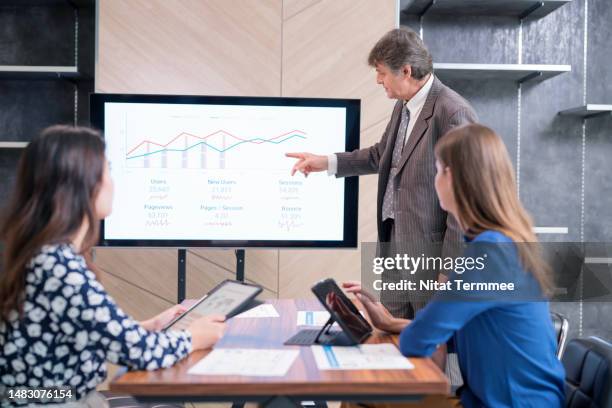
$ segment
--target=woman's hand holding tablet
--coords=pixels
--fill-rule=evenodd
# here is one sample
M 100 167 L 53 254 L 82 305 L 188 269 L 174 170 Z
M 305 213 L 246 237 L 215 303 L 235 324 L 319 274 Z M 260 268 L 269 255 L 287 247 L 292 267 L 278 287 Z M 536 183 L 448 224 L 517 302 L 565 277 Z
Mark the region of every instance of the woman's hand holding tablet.
M 212 316 L 223 317 L 224 320 L 244 311 L 262 290 L 260 286 L 249 284 L 242 282 L 229 280 L 225 280 L 218 285 L 198 301 L 184 313 L 179 316 L 167 325 L 165 329 L 191 329 L 196 322 L 204 323 L 206 321 L 200 321 L 201 317 Z
M 225 317 L 220 315 L 209 315 L 207 316 L 203 316 L 196 319 L 189 325 L 188 330 L 192 336 L 192 349 L 194 350 L 211 348 L 223 335 L 225 328 Z

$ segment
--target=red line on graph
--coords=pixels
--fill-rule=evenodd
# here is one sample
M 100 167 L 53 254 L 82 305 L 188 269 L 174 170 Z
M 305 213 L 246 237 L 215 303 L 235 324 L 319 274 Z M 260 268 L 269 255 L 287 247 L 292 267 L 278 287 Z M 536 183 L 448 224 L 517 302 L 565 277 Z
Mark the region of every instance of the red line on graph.
M 168 146 L 173 142 L 183 135 L 190 136 L 199 139 L 204 140 L 216 134 L 223 133 L 241 141 L 248 141 L 247 139 L 243 139 L 228 132 L 223 130 L 219 130 L 207 135 L 202 137 L 191 133 L 185 132 L 181 132 L 171 140 L 165 144 L 160 144 L 156 142 L 149 140 L 145 140 L 141 142 L 133 148 L 126 153 L 126 157 L 133 152 L 141 146 L 146 143 L 153 144 L 164 148 Z M 289 132 L 284 133 L 267 140 L 267 141 L 274 140 L 289 134 L 296 132 L 300 133 L 305 134 L 305 132 L 296 129 Z M 264 143 L 264 139 L 260 141 L 250 141 L 251 143 L 258 144 Z

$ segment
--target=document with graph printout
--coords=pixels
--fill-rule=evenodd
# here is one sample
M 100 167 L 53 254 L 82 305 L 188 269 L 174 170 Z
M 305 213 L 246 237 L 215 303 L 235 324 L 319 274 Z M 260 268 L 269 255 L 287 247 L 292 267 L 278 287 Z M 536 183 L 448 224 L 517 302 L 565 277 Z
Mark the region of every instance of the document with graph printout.
M 322 346 L 310 346 L 317 365 L 320 370 L 383 370 L 406 369 L 414 369 L 413 364 L 405 357 L 401 354 L 395 345 L 388 343 L 383 344 L 367 344 L 350 347 Z
M 201 375 L 232 375 L 255 376 L 272 376 L 276 377 L 286 375 L 291 366 L 299 354 L 299 350 L 295 349 L 214 349 L 214 350 L 188 370 L 188 374 Z
M 262 304 L 239 314 L 234 317 L 237 318 L 276 318 L 280 317 L 278 312 L 273 305 L 269 304 Z

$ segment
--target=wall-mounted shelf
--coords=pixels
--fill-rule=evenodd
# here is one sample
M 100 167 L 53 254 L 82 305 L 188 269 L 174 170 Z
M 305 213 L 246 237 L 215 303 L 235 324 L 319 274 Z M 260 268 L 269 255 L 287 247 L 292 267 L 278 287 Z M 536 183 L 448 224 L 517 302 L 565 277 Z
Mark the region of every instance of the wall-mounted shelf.
M 26 66 L 4 65 L 0 65 L 0 79 L 76 79 L 81 77 L 76 66 Z
M 68 5 L 77 8 L 93 7 L 95 4 L 95 0 L 0 0 L 0 7 L 7 6 L 49 6 Z
M 538 1 L 532 0 L 400 0 L 400 9 L 402 13 L 422 16 L 426 14 L 433 14 L 440 15 L 447 14 L 507 16 L 516 17 L 520 19 L 539 19 L 549 14 L 572 0 L 542 0 Z
M 544 80 L 571 71 L 571 65 L 520 64 L 475 64 L 453 63 L 434 63 L 434 70 L 436 74 L 443 78 L 462 79 L 493 79 L 512 80 L 520 82 L 525 82 L 529 80 Z
M 22 149 L 26 147 L 28 143 L 29 142 L 18 142 L 4 141 L 0 141 L 0 149 Z
M 601 115 L 608 114 L 612 114 L 612 104 L 589 104 L 582 106 L 565 110 L 559 112 L 560 115 L 573 116 L 584 118 L 588 118 Z
M 533 227 L 533 232 L 537 234 L 568 234 L 568 227 Z
M 584 262 L 586 263 L 584 264 L 612 264 L 612 258 L 608 257 L 586 257 Z

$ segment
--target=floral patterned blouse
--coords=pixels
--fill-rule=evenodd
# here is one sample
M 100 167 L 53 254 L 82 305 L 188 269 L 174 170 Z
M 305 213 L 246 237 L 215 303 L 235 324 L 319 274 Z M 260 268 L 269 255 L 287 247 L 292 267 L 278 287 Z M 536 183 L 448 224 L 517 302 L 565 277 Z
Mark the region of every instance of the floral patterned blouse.
M 23 317 L 14 310 L 8 320 L 0 323 L 0 383 L 7 387 L 52 387 L 56 386 L 71 387 L 76 398 L 82 398 L 106 378 L 106 361 L 140 370 L 151 370 L 171 366 L 191 352 L 191 334 L 186 331 L 148 332 L 138 322 L 126 315 L 106 292 L 92 271 L 88 269 L 84 258 L 69 244 L 46 245 L 27 265 Z

